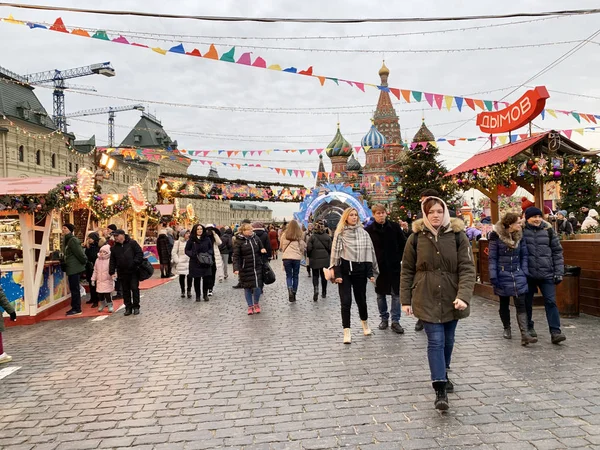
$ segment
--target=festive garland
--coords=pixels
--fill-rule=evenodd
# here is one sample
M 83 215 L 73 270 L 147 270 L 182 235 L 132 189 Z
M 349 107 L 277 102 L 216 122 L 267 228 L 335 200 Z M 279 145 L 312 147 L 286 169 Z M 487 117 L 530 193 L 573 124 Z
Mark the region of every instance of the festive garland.
M 89 206 L 94 216 L 99 220 L 105 220 L 116 215 L 118 215 L 132 208 L 132 206 L 129 197 L 125 197 L 111 205 L 105 205 L 102 200 L 102 196 L 96 194 L 91 197 Z M 161 216 L 160 212 L 156 206 L 146 201 L 146 207 L 142 214 L 146 214 L 150 222 L 158 222 Z
M 246 201 L 269 202 L 298 203 L 301 203 L 304 199 L 303 197 L 299 197 L 296 199 L 282 199 L 274 197 L 267 199 L 257 197 L 235 196 L 229 196 L 225 197 L 221 195 L 214 195 L 190 194 L 174 193 L 169 195 L 174 198 L 199 199 L 206 199 L 228 201 Z

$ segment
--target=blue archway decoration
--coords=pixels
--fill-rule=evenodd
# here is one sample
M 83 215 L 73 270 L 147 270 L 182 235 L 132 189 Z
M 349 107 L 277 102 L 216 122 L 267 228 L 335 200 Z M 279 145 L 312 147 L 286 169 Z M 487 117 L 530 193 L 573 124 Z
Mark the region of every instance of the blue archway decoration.
M 352 188 L 342 184 L 332 184 L 328 183 L 321 186 L 315 187 L 309 195 L 304 200 L 300 205 L 300 211 L 294 214 L 294 218 L 301 223 L 307 226 L 312 213 L 318 209 L 322 205 L 336 200 L 356 209 L 359 215 L 359 220 L 363 222 L 371 217 L 372 213 L 366 201 L 362 199 L 359 193 L 352 190 Z

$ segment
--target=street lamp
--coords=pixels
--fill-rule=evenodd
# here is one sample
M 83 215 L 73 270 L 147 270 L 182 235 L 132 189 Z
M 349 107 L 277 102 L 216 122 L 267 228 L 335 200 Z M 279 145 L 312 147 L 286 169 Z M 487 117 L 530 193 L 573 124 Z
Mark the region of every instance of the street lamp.
M 97 154 L 97 150 L 95 148 L 95 156 L 94 160 L 96 165 L 95 165 L 94 188 L 96 192 L 98 189 L 98 184 L 103 180 L 108 180 L 110 176 L 110 171 L 114 168 L 116 163 L 115 159 L 111 158 L 107 153 L 102 153 L 98 160 Z

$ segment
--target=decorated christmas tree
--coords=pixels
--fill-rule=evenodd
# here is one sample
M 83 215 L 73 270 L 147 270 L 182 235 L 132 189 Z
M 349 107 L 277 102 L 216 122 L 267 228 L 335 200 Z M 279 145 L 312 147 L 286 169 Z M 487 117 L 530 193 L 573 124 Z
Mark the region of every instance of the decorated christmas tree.
M 568 179 L 561 182 L 561 200 L 559 203 L 559 208 L 570 213 L 573 212 L 581 223 L 586 216 L 580 212 L 581 207 L 596 208 L 600 200 L 600 186 L 596 175 L 600 167 L 597 157 L 593 159 L 587 158 L 582 158 L 578 161 L 573 163 L 573 167 L 569 167 L 570 171 Z
M 451 179 L 444 176 L 448 170 L 442 163 L 438 161 L 439 150 L 435 144 L 435 138 L 424 122 L 416 134 L 410 149 L 405 152 L 406 159 L 398 188 L 396 205 L 395 210 L 403 220 L 414 218 L 421 210 L 420 197 L 421 192 L 426 189 L 436 189 L 444 201 L 450 202 L 458 191 L 458 187 Z

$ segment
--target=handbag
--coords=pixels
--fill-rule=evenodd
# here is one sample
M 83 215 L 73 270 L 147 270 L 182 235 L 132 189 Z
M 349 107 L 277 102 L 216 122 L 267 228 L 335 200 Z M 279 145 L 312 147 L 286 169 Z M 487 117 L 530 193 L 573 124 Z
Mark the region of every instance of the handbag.
M 201 252 L 196 255 L 199 264 L 205 266 L 212 266 L 213 264 L 213 256 L 209 253 L 205 252 Z
M 276 276 L 269 263 L 265 261 L 263 264 L 262 273 L 262 280 L 265 285 L 269 285 L 274 283 L 276 280 Z
M 138 268 L 138 271 L 139 281 L 143 281 L 148 279 L 151 278 L 154 272 L 154 268 L 147 258 L 144 258 L 142 262 Z

